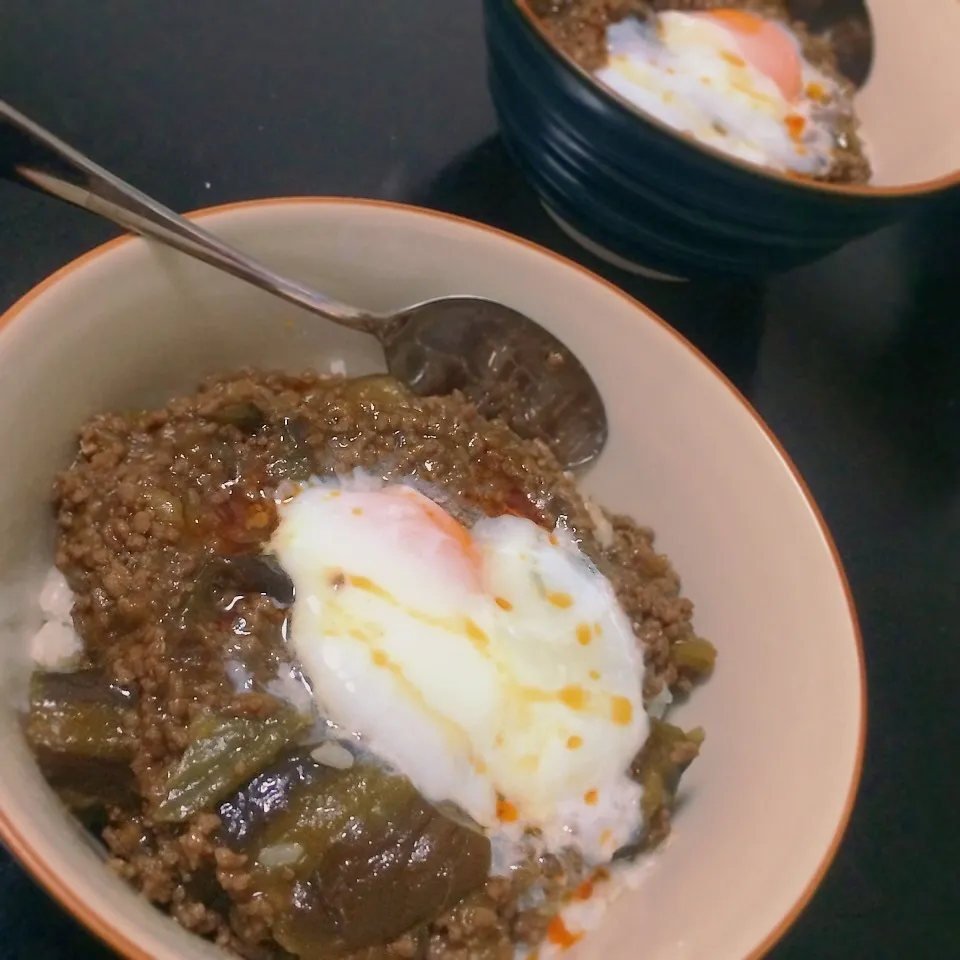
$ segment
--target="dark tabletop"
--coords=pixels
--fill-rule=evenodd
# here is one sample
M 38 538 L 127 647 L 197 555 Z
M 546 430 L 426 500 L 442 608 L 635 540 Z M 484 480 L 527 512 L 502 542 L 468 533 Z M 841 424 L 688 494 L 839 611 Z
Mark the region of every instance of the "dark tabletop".
M 960 196 L 941 200 L 914 220 L 854 244 L 827 260 L 763 284 L 738 282 L 668 285 L 638 280 L 600 264 L 576 248 L 549 222 L 503 152 L 486 92 L 479 0 L 103 0 L 5 0 L 0 6 L 0 96 L 172 207 L 185 210 L 255 197 L 318 194 L 378 197 L 418 203 L 489 222 L 567 254 L 621 284 L 702 348 L 746 393 L 798 463 L 836 536 L 861 614 L 868 668 L 870 726 L 864 778 L 852 823 L 834 866 L 813 902 L 773 954 L 773 960 L 956 957 L 960 876 L 958 752 L 960 653 Z M 0 184 L 0 311 L 62 264 L 112 235 L 110 226 L 48 200 Z M 4 853 L 0 852 L 0 960 L 106 960 L 111 955 L 61 912 Z

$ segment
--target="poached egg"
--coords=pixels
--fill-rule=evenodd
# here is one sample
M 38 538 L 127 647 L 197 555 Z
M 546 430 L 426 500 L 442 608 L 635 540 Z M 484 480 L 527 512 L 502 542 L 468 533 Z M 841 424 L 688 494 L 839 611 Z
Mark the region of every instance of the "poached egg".
M 430 802 L 455 804 L 491 835 L 518 840 L 534 833 L 547 851 L 577 850 L 588 863 L 607 862 L 618 848 L 635 839 L 641 828 L 640 787 L 629 777 L 629 767 L 650 731 L 642 700 L 643 663 L 632 629 L 610 586 L 564 530 L 551 532 L 515 515 L 481 520 L 469 531 L 425 494 L 405 484 L 370 484 L 320 480 L 307 485 L 279 506 L 279 524 L 270 546 L 296 587 L 290 638 L 324 716 L 366 743 L 373 752 L 408 777 Z
M 725 9 L 702 12 L 667 11 L 645 21 L 629 18 L 610 25 L 607 32 L 608 63 L 596 73 L 597 79 L 660 121 L 728 154 L 779 170 L 811 175 L 826 174 L 833 162 L 838 118 L 842 112 L 850 113 L 847 95 L 835 81 L 804 60 L 799 40 L 785 24 L 739 10 Z

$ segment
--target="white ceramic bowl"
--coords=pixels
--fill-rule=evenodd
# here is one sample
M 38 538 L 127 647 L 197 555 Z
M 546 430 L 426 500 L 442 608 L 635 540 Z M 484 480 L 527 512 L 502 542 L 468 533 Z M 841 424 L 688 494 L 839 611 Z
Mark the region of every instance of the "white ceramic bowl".
M 386 309 L 440 294 L 471 293 L 497 298 L 535 317 L 577 352 L 602 389 L 611 423 L 611 443 L 584 483 L 601 502 L 654 525 L 697 605 L 697 625 L 721 650 L 717 673 L 678 714 L 683 722 L 707 727 L 707 746 L 684 780 L 686 798 L 669 845 L 654 858 L 639 889 L 616 902 L 602 927 L 576 947 L 577 956 L 633 960 L 641 943 L 645 960 L 741 960 L 762 955 L 796 916 L 825 872 L 847 822 L 858 780 L 864 737 L 864 678 L 854 611 L 836 552 L 804 485 L 767 429 L 729 383 L 693 348 L 646 309 L 587 272 L 523 241 L 451 217 L 382 203 L 339 200 L 277 200 L 243 204 L 202 213 L 203 224 L 283 271 L 371 309 Z M 43 782 L 20 733 L 19 716 L 28 676 L 27 639 L 39 622 L 37 595 L 42 574 L 51 562 L 53 531 L 48 498 L 53 473 L 71 459 L 76 427 L 95 412 L 162 403 L 209 373 L 249 364 L 297 369 L 341 356 L 352 374 L 380 367 L 374 342 L 317 320 L 228 277 L 138 239 L 123 239 L 92 252 L 54 275 L 0 318 L 0 620 L 3 696 L 0 708 L 0 832 L 6 844 L 62 904 L 129 959 L 191 960 L 222 955 L 156 911 L 113 876 Z

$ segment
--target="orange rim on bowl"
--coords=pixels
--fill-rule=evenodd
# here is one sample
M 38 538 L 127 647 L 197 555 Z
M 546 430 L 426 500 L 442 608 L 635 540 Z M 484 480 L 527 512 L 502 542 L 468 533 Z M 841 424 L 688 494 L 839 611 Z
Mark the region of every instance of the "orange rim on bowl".
M 244 201 L 195 211 L 186 215 L 192 219 L 259 207 L 313 204 L 342 204 L 385 209 L 400 209 L 470 227 L 531 249 L 589 277 L 593 282 L 601 284 L 634 307 L 640 307 L 652 321 L 661 327 L 720 380 L 760 428 L 786 465 L 811 511 L 828 548 L 843 590 L 856 642 L 859 671 L 859 724 L 855 761 L 844 805 L 832 839 L 818 867 L 793 905 L 743 960 L 759 960 L 776 944 L 803 911 L 827 872 L 838 850 L 852 813 L 861 776 L 866 738 L 866 677 L 862 638 L 851 590 L 836 546 L 810 490 L 780 442 L 738 389 L 709 359 L 658 316 L 611 283 L 593 274 L 585 268 L 551 251 L 501 230 L 448 214 L 393 202 L 363 199 L 320 197 L 291 197 Z M 89 907 L 82 899 L 29 844 L 9 817 L 0 810 L 0 838 L 9 850 L 63 907 L 112 948 L 129 960 L 154 960 L 151 955 Z M 39 297 L 71 274 L 118 247 L 136 241 L 136 237 L 124 236 L 105 243 L 66 265 L 31 290 L 0 316 L 0 330 L 25 310 Z M 517 0 L 524 8 L 526 0 Z
M 701 151 L 729 165 L 779 183 L 819 193 L 830 193 L 845 196 L 874 197 L 908 197 L 937 192 L 960 184 L 960 170 L 929 180 L 898 187 L 872 187 L 868 185 L 848 185 L 809 180 L 802 177 L 785 175 L 769 168 L 747 162 L 717 149 L 671 127 L 641 110 L 628 100 L 598 81 L 569 55 L 556 45 L 541 20 L 531 9 L 528 0 L 512 0 L 546 46 L 572 70 L 608 99 L 674 138 L 693 144 Z

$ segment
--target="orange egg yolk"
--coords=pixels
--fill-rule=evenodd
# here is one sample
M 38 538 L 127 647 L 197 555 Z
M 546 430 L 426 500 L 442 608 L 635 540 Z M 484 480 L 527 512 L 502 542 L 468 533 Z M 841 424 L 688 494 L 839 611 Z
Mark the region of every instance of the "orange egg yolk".
M 469 531 L 437 503 L 413 488 L 405 485 L 389 486 L 382 491 L 384 495 L 403 498 L 410 502 L 417 510 L 420 520 L 433 526 L 448 540 L 454 552 L 462 555 L 466 559 L 478 579 L 481 561 L 479 553 L 473 542 Z M 415 536 L 415 531 L 411 529 L 411 535 Z
M 759 72 L 765 75 L 776 84 L 784 98 L 792 102 L 800 98 L 803 91 L 802 62 L 796 44 L 785 28 L 776 23 L 741 10 L 721 9 L 698 14 L 723 27 L 734 39 L 741 56 Z

